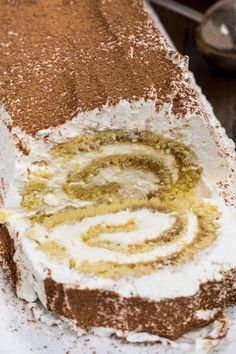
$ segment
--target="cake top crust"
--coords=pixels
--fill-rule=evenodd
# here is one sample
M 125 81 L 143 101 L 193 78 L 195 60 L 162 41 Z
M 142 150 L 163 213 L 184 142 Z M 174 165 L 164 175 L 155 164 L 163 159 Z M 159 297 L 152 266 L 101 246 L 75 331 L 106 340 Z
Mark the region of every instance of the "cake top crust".
M 35 134 L 40 130 L 58 126 L 73 118 L 78 113 L 102 107 L 107 104 L 114 105 L 121 100 L 155 99 L 157 110 L 166 102 L 172 102 L 174 113 L 181 116 L 189 109 L 196 110 L 196 98 L 194 93 L 188 86 L 184 78 L 181 66 L 174 64 L 175 60 L 184 62 L 184 58 L 178 53 L 170 50 L 154 25 L 151 18 L 144 9 L 143 1 L 135 0 L 0 0 L 0 102 L 12 118 L 13 124 L 29 134 Z

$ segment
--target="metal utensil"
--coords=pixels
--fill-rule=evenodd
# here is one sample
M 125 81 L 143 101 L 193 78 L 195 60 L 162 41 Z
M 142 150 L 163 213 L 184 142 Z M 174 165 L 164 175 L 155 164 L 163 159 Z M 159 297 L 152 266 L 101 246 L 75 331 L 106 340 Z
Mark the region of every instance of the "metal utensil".
M 183 15 L 199 23 L 196 32 L 196 41 L 199 51 L 205 56 L 216 66 L 227 71 L 236 71 L 236 0 L 225 0 L 219 1 L 208 9 L 206 13 L 202 14 L 174 0 L 151 0 L 151 2 Z

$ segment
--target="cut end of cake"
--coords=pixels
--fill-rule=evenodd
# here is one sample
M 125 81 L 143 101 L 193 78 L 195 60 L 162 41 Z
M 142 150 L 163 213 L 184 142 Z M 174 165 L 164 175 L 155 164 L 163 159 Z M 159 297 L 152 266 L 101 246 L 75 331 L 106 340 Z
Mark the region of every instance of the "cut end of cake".
M 64 143 L 45 145 L 37 155 L 30 154 L 22 159 L 20 171 L 24 171 L 24 178 L 11 187 L 19 195 L 10 201 L 12 207 L 1 210 L 1 216 L 16 244 L 20 243 L 15 260 L 21 275 L 18 284 L 18 295 L 31 301 L 38 296 L 47 308 L 66 318 L 71 324 L 76 321 L 78 330 L 92 331 L 97 327 L 117 328 L 124 337 L 134 332 L 146 333 L 176 338 L 190 329 L 200 327 L 215 319 L 226 305 L 226 297 L 210 319 L 200 319 L 194 314 L 202 309 L 211 309 L 212 302 L 203 305 L 207 292 L 217 287 L 216 297 L 220 298 L 222 289 L 229 276 L 230 287 L 235 279 L 233 268 L 234 251 L 225 248 L 229 262 L 224 272 L 221 264 L 222 252 L 221 246 L 226 237 L 227 220 L 235 217 L 235 210 L 227 207 L 221 198 L 214 178 L 206 173 L 204 165 L 200 164 L 194 150 L 183 142 L 152 131 L 125 130 L 121 129 L 84 134 L 67 139 Z M 84 318 L 83 299 L 87 291 L 91 297 L 91 308 L 93 312 L 102 309 L 103 318 L 88 322 Z M 175 319 L 183 315 L 181 310 L 183 300 L 187 307 L 185 323 L 175 324 Z M 174 318 L 166 319 L 166 310 L 171 305 L 176 307 L 177 313 Z M 149 309 L 144 323 L 137 326 L 139 315 L 145 307 Z M 108 319 L 106 310 L 108 302 L 113 303 L 116 309 Z M 135 321 L 128 319 L 126 310 L 138 315 Z M 125 315 L 118 315 L 116 302 L 120 303 Z M 60 305 L 54 300 L 61 297 Z M 157 312 L 159 320 L 155 320 Z

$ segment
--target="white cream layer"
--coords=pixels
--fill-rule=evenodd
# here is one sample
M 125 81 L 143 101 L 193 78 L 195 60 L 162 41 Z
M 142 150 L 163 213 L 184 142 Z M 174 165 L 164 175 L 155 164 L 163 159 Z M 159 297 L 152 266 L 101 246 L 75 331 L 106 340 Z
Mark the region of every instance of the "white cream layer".
M 75 260 L 78 266 L 83 261 L 95 262 L 100 261 L 106 261 L 117 262 L 121 264 L 127 263 L 132 264 L 143 262 L 154 261 L 159 257 L 166 257 L 180 250 L 185 246 L 192 242 L 197 231 L 197 217 L 189 211 L 186 229 L 178 241 L 167 246 L 157 247 L 150 251 L 136 254 L 127 254 L 120 252 L 99 247 L 92 247 L 83 242 L 81 238 L 84 232 L 88 231 L 89 227 L 104 223 L 104 225 L 114 225 L 126 223 L 130 218 L 134 219 L 137 225 L 137 230 L 126 232 L 120 232 L 116 234 L 104 234 L 98 238 L 108 240 L 114 243 L 114 237 L 120 244 L 133 244 L 156 238 L 164 231 L 171 227 L 176 219 L 172 216 L 159 213 L 153 213 L 145 208 L 137 212 L 131 211 L 123 211 L 116 214 L 108 214 L 104 216 L 99 216 L 86 218 L 79 223 L 59 225 L 52 230 L 48 230 L 41 226 L 37 225 L 34 229 L 34 239 L 42 243 L 49 241 L 54 241 L 65 248 L 71 258 Z M 12 228 L 17 229 L 20 220 L 15 217 L 9 219 Z M 26 225 L 25 234 L 26 238 L 29 233 Z M 38 243 L 33 241 L 36 251 Z M 47 256 L 45 256 L 45 263 L 47 260 Z M 65 264 L 69 263 L 65 260 Z

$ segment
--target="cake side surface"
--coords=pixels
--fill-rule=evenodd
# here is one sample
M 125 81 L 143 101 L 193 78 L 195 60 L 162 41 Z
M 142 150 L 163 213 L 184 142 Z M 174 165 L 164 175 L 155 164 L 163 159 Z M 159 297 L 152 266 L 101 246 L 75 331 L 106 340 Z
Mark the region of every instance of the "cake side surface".
M 11 284 L 14 290 L 16 290 L 17 278 L 17 270 L 16 265 L 13 259 L 14 253 L 15 252 L 13 239 L 12 239 L 7 230 L 3 225 L 1 225 L 0 230 L 0 263 L 1 267 L 5 270 L 4 274 L 6 278 Z
M 45 279 L 45 290 L 47 294 L 47 306 L 48 310 L 56 313 L 68 319 L 71 326 L 75 325 L 86 332 L 93 331 L 96 327 L 108 328 L 113 329 L 113 334 L 125 338 L 132 333 L 148 333 L 154 336 L 163 336 L 171 339 L 175 339 L 183 335 L 190 330 L 198 329 L 205 326 L 221 316 L 225 307 L 235 303 L 236 299 L 236 295 L 235 290 L 231 291 L 236 279 L 235 269 L 226 274 L 222 281 L 215 281 L 201 284 L 199 290 L 194 296 L 186 297 L 179 297 L 172 299 L 164 299 L 160 301 L 151 301 L 147 299 L 138 297 L 124 298 L 120 297 L 115 293 L 110 292 L 93 290 L 71 288 L 66 288 L 61 284 L 54 282 L 51 278 Z M 94 311 L 96 311 L 96 319 L 94 319 Z

